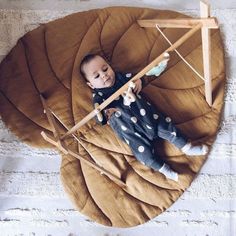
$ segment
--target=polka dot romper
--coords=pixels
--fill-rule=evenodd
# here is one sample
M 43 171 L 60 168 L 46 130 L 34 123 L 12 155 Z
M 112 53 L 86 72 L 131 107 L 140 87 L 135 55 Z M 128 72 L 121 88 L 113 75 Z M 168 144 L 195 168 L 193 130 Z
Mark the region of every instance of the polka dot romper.
M 153 147 L 153 141 L 158 138 L 161 138 L 169 141 L 179 148 L 182 148 L 187 142 L 187 140 L 173 124 L 170 117 L 165 117 L 156 111 L 152 104 L 148 103 L 140 94 L 136 96 L 136 100 L 128 106 L 124 104 L 122 95 L 120 96 L 107 106 L 107 108 L 115 108 L 118 110 L 112 114 L 109 121 L 110 126 L 118 136 L 121 139 L 129 145 L 134 155 L 139 161 L 155 170 L 159 170 L 163 166 L 164 162 L 155 154 Z M 131 77 L 129 74 L 124 75 L 120 73 L 116 73 L 116 79 L 114 85 L 111 87 L 106 88 L 94 89 L 93 94 L 93 102 L 95 107 L 100 104 L 126 83 L 128 82 Z M 97 122 L 103 125 L 107 124 L 107 118 L 104 110 L 99 114 L 97 116 Z

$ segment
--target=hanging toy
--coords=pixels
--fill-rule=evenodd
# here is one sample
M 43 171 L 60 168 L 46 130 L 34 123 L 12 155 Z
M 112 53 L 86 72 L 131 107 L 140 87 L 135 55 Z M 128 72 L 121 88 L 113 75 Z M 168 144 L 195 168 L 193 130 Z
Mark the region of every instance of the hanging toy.
M 152 76 L 153 75 L 158 76 L 166 69 L 167 65 L 168 62 L 170 58 L 169 53 L 165 52 L 167 53 L 164 53 L 164 58 L 158 65 L 154 67 L 149 71 L 145 74 L 148 76 Z
M 133 102 L 135 102 L 136 98 L 135 94 L 132 91 L 133 88 L 135 88 L 135 83 L 131 81 L 129 84 L 128 90 L 126 91 L 122 94 L 123 98 L 123 102 L 125 106 L 131 106 L 129 105 Z

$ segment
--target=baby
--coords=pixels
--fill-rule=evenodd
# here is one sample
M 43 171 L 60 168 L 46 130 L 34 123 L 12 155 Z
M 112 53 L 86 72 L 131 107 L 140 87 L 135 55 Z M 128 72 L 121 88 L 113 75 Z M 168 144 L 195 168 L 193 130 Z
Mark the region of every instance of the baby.
M 142 79 L 134 81 L 135 85 L 132 92 L 136 94 L 134 101 L 127 105 L 124 101 L 124 96 L 120 96 L 112 102 L 102 111 L 96 117 L 98 122 L 102 125 L 109 124 L 114 131 L 118 136 L 121 139 L 129 145 L 135 157 L 143 164 L 165 175 L 166 178 L 178 181 L 178 174 L 167 165 L 162 159 L 157 156 L 153 147 L 153 141 L 158 138 L 161 138 L 167 140 L 173 144 L 186 154 L 191 156 L 198 155 L 205 155 L 208 151 L 208 147 L 204 145 L 193 146 L 180 132 L 173 124 L 170 117 L 165 117 L 161 114 L 148 102 L 139 94 L 142 88 Z M 80 66 L 80 72 L 86 80 L 89 87 L 93 89 L 93 101 L 95 108 L 98 106 L 108 98 L 121 87 L 131 79 L 131 74 L 123 74 L 118 72 L 114 72 L 112 68 L 104 58 L 99 55 L 93 54 L 89 54 L 82 59 Z M 157 76 L 166 68 L 167 60 L 160 63 L 146 74 L 151 75 L 155 74 Z

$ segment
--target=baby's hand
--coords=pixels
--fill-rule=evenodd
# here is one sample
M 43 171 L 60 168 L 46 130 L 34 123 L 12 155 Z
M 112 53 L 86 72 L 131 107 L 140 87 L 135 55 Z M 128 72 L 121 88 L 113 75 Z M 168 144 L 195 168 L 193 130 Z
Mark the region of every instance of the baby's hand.
M 109 108 L 105 110 L 105 112 L 107 120 L 107 124 L 111 124 L 109 122 L 111 115 L 115 112 L 119 110 L 116 108 Z
M 142 83 L 141 79 L 139 79 L 134 82 L 135 84 L 135 88 L 133 90 L 134 93 L 139 94 L 142 89 Z

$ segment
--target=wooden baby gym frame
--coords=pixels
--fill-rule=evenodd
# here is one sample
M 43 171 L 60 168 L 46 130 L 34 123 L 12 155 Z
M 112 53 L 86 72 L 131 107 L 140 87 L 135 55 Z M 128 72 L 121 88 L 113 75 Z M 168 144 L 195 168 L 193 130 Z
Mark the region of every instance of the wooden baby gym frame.
M 53 136 L 44 131 L 40 132 L 44 139 L 55 146 L 61 151 L 66 154 L 69 154 L 77 158 L 81 161 L 94 168 L 111 179 L 120 186 L 125 187 L 125 183 L 119 178 L 96 163 L 81 156 L 77 153 L 71 150 L 64 140 L 72 135 L 74 139 L 83 146 L 79 139 L 75 134 L 76 131 L 94 117 L 115 99 L 125 92 L 129 87 L 131 82 L 133 82 L 145 75 L 150 70 L 160 62 L 165 59 L 168 52 L 175 51 L 181 58 L 205 83 L 205 97 L 208 104 L 212 107 L 212 96 L 211 73 L 210 29 L 218 28 L 217 18 L 210 17 L 210 6 L 207 1 L 200 0 L 200 18 L 165 19 L 138 20 L 139 27 L 156 27 L 170 45 L 165 51 L 144 68 L 129 81 L 106 100 L 92 111 L 73 127 L 69 129 L 63 123 L 48 106 L 45 98 L 41 95 L 40 97 L 46 114 L 53 133 Z M 201 29 L 203 59 L 204 77 L 199 74 L 181 55 L 176 49 L 181 45 L 196 32 Z M 189 28 L 191 29 L 175 42 L 172 44 L 160 29 L 161 27 L 170 28 Z M 65 133 L 61 135 L 61 126 L 63 126 Z

